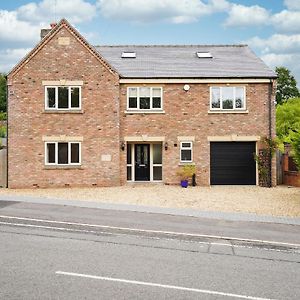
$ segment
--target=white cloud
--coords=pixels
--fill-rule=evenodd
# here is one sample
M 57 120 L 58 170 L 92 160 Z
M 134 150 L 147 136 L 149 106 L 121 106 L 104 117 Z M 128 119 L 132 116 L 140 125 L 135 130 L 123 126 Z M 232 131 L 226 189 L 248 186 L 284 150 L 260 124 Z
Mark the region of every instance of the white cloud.
M 300 34 L 300 11 L 292 11 L 284 10 L 279 13 L 273 15 L 271 19 L 272 23 L 277 30 L 284 32 L 299 32 Z M 299 1 L 299 6 L 300 4 L 300 0 Z
M 277 53 L 283 53 L 288 55 L 290 53 L 300 53 L 300 34 L 296 35 L 275 34 L 270 37 L 266 39 L 263 39 L 258 37 L 254 37 L 247 41 L 245 42 L 249 44 L 249 45 L 253 47 L 262 49 L 264 53 L 270 53 L 268 52 Z
M 271 67 L 275 68 L 277 66 L 285 66 L 289 65 L 294 62 L 295 57 L 293 55 L 285 54 L 281 54 L 269 53 L 267 54 L 261 56 L 261 57 L 265 62 L 267 64 Z
M 297 80 L 298 87 L 300 88 L 300 65 L 296 63 L 294 63 L 300 61 L 300 53 L 290 54 L 281 54 L 269 53 L 267 54 L 261 56 L 261 57 L 264 62 L 270 67 L 274 69 L 278 66 L 283 66 L 289 69 Z
M 71 23 L 76 24 L 86 21 L 91 20 L 96 14 L 96 10 L 95 6 L 83 0 L 58 0 L 55 6 L 55 0 L 44 0 L 37 3 L 31 2 L 18 8 L 17 12 L 20 19 L 31 22 L 45 22 L 49 23 L 62 18 L 67 18 Z
M 300 1 L 298 0 L 284 0 L 284 4 L 286 5 L 289 10 L 300 10 Z
M 243 27 L 256 25 L 264 25 L 268 24 L 269 20 L 270 14 L 266 9 L 257 5 L 251 6 L 247 6 L 236 4 L 232 4 L 230 9 L 228 13 L 228 16 L 225 22 L 225 26 L 234 26 Z
M 228 8 L 229 4 L 227 0 L 211 0 L 206 4 L 199 0 L 122 0 L 98 0 L 97 5 L 99 8 L 101 13 L 104 17 L 116 20 L 122 20 L 138 22 L 149 22 L 162 21 L 174 23 L 186 23 L 198 21 L 200 17 L 219 11 L 222 11 Z
M 300 85 L 300 64 L 298 63 L 300 60 L 300 34 L 294 35 L 275 34 L 266 39 L 263 39 L 259 37 L 254 37 L 247 41 L 246 42 L 252 47 L 258 49 L 261 53 L 261 57 L 267 65 L 273 69 L 278 66 L 282 66 L 286 67 L 290 70 L 297 80 L 299 87 Z
M 27 22 L 19 20 L 15 11 L 0 10 L 0 41 L 17 42 L 33 42 L 38 40 L 39 38 L 40 25 L 33 25 Z
M 19 48 L 17 49 L 9 49 L 1 50 L 0 53 L 0 72 L 2 73 L 6 73 L 10 71 L 16 64 L 18 62 L 32 49 L 24 48 Z

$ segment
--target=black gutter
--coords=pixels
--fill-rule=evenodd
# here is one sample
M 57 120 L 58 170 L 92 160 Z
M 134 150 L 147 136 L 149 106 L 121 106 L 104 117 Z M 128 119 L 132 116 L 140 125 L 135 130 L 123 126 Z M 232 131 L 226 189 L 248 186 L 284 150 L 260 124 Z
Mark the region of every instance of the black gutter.
M 8 90 L 7 75 L 5 76 L 6 82 L 6 153 L 7 151 L 6 156 L 6 188 L 8 188 Z
M 273 83 L 270 79 L 269 90 L 269 140 L 271 144 L 272 138 L 272 95 Z M 269 181 L 268 183 L 270 189 L 272 186 L 272 150 L 270 146 L 269 147 L 269 161 L 270 159 L 269 166 Z

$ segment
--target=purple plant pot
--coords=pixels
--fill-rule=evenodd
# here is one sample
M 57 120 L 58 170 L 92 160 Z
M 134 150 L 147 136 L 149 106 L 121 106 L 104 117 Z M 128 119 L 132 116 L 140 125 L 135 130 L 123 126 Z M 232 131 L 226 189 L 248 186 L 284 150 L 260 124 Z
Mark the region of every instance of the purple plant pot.
M 181 180 L 181 187 L 186 188 L 188 187 L 188 180 Z

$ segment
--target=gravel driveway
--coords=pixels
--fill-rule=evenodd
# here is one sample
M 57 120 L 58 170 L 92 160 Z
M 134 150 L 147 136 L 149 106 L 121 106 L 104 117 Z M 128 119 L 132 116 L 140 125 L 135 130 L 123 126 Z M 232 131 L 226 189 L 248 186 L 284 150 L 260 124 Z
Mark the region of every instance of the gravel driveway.
M 190 187 L 186 189 L 177 186 L 155 185 L 137 185 L 137 184 L 118 187 L 94 188 L 70 188 L 48 189 L 0 189 L 0 195 L 18 195 L 40 197 L 69 199 L 87 201 L 94 201 L 116 203 L 137 204 L 151 206 L 181 208 L 193 208 L 198 210 L 211 211 L 256 213 L 262 215 L 300 217 L 300 188 L 289 188 L 286 186 L 279 186 L 275 188 L 263 188 L 255 186 L 236 186 Z

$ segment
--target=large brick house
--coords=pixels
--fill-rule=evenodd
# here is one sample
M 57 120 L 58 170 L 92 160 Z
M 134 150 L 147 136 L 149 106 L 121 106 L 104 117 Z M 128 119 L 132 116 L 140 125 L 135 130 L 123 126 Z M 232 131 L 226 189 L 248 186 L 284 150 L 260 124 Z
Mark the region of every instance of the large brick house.
M 176 185 L 179 181 L 176 171 L 184 164 L 195 164 L 198 185 L 223 184 L 258 184 L 257 166 L 252 155 L 259 150 L 261 136 L 274 136 L 274 89 L 276 75 L 245 45 L 150 46 L 106 46 L 92 47 L 66 20 L 62 20 L 45 33 L 40 42 L 8 75 L 8 186 L 12 188 L 24 187 L 105 186 L 123 185 L 129 182 L 160 182 Z M 273 185 L 275 185 L 275 165 L 273 161 Z

